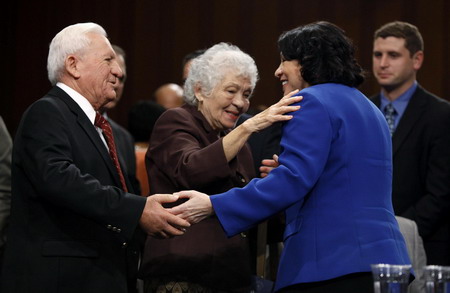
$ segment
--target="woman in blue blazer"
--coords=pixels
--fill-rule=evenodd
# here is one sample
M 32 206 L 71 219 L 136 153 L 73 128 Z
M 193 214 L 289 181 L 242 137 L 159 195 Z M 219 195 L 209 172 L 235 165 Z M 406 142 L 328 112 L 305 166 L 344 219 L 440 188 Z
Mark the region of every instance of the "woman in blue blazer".
M 286 211 L 286 227 L 284 237 L 284 247 L 274 291 L 290 292 L 373 292 L 373 283 L 370 271 L 370 263 L 410 264 L 405 243 L 394 216 L 391 199 L 392 166 L 391 139 L 386 121 L 381 113 L 356 87 L 363 82 L 362 70 L 355 60 L 352 44 L 341 29 L 328 22 L 317 22 L 296 28 L 281 35 L 278 42 L 280 51 L 281 63 L 275 74 L 282 84 L 285 94 L 295 89 L 300 89 L 299 95 L 303 96 L 300 110 L 292 113 L 293 119 L 284 123 L 278 167 L 272 170 L 266 178 L 252 180 L 245 188 L 235 188 L 221 194 L 210 196 L 193 191 L 179 192 L 180 197 L 191 198 L 186 203 L 172 209 L 173 213 L 178 214 L 194 223 L 212 214 L 216 214 L 228 236 L 234 235 L 281 211 Z

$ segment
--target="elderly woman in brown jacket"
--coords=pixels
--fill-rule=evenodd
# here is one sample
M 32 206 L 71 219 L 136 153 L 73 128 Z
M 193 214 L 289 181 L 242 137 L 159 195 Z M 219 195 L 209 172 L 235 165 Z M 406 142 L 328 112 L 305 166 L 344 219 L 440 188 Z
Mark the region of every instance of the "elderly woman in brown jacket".
M 289 104 L 300 101 L 301 97 L 291 97 L 296 91 L 285 96 L 277 103 L 235 128 L 235 124 L 240 115 L 248 110 L 250 99 L 258 78 L 257 68 L 252 58 L 235 46 L 229 44 L 221 43 L 212 47 L 192 62 L 190 72 L 185 84 L 185 106 L 168 110 L 158 119 L 152 134 L 146 160 L 151 194 L 162 193 L 171 193 L 182 190 L 193 189 L 209 194 L 222 193 L 234 187 L 242 187 L 255 176 L 251 152 L 246 142 L 250 135 L 263 129 L 275 122 L 289 120 L 292 116 L 283 114 L 299 109 Z M 181 237 L 161 240 L 147 237 L 141 269 L 141 276 L 144 280 L 145 292 L 248 292 L 251 278 L 247 239 L 241 234 L 228 239 L 217 219 L 212 217 L 192 227 Z

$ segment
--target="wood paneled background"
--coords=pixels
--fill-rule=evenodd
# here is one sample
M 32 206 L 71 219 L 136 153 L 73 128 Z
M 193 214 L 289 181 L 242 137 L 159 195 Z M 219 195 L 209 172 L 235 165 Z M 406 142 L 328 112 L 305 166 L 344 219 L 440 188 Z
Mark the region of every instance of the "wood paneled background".
M 371 56 L 373 32 L 384 23 L 396 20 L 408 21 L 418 26 L 425 40 L 425 61 L 418 78 L 423 87 L 444 98 L 450 99 L 450 16 L 450 1 L 444 0 L 222 0 L 109 0 L 105 1 L 69 0 L 32 1 L 18 0 L 8 2 L 3 8 L 0 48 L 2 55 L 2 67 L 0 113 L 10 131 L 14 135 L 23 112 L 31 103 L 45 94 L 50 88 L 46 70 L 48 45 L 55 34 L 68 25 L 79 22 L 94 21 L 106 28 L 111 42 L 124 48 L 127 54 L 128 79 L 126 83 L 124 97 L 118 106 L 109 115 L 126 128 L 128 111 L 132 104 L 140 99 L 149 99 L 156 88 L 163 83 L 172 82 L 180 83 L 181 77 L 181 61 L 184 55 L 199 48 L 205 48 L 222 41 L 233 43 L 254 57 L 260 73 L 260 80 L 257 85 L 255 94 L 251 101 L 252 105 L 264 104 L 269 105 L 281 97 L 281 87 L 273 74 L 279 62 L 276 41 L 280 34 L 299 25 L 319 20 L 326 20 L 336 24 L 344 29 L 357 47 L 357 58 L 367 73 L 367 80 L 360 88 L 367 96 L 376 93 L 378 88 L 371 74 Z

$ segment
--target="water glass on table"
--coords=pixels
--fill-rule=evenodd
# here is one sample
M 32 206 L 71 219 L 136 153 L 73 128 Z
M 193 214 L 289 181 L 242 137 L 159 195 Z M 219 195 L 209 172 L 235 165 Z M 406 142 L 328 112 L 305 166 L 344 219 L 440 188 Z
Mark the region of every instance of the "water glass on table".
M 374 293 L 407 293 L 408 291 L 409 280 L 411 269 L 411 265 L 380 264 L 372 264 L 371 266 L 374 283 Z
M 429 265 L 424 267 L 424 277 L 426 284 L 426 293 L 450 293 L 450 267 L 447 266 Z

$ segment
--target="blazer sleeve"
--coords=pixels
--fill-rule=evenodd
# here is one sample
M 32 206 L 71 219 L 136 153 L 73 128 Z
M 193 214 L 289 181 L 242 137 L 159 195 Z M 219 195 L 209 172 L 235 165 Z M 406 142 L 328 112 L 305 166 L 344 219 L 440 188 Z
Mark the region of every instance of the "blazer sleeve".
M 53 100 L 47 99 L 41 99 L 30 107 L 22 119 L 19 143 L 17 147 L 16 164 L 23 166 L 23 171 L 35 190 L 34 194 L 58 207 L 71 210 L 103 225 L 111 224 L 121 228 L 121 235 L 130 240 L 137 226 L 145 204 L 146 198 L 125 192 L 119 188 L 109 185 L 104 185 L 99 181 L 99 177 L 110 178 L 107 167 L 98 164 L 100 155 L 97 151 L 87 155 L 83 153 L 82 155 L 91 157 L 92 163 L 88 161 L 82 169 L 73 161 L 84 152 L 94 143 L 85 136 L 73 138 L 73 135 L 83 133 L 80 125 L 68 116 L 74 117 L 73 113 L 65 111 L 64 107 Z M 86 149 L 75 149 L 71 143 L 71 139 L 78 139 L 83 140 Z M 91 130 L 95 132 L 94 126 Z
M 155 126 L 154 131 L 152 135 L 148 154 L 161 171 L 171 180 L 174 185 L 184 189 L 201 189 L 205 186 L 219 180 L 228 178 L 235 173 L 237 166 L 236 162 L 232 161 L 228 164 L 223 148 L 222 139 L 211 141 L 209 136 L 214 134 L 209 134 L 200 126 L 194 122 L 192 115 L 181 109 L 174 111 L 166 111 L 160 118 Z
M 303 108 L 293 113 L 293 119 L 284 124 L 281 142 L 282 151 L 279 157 L 280 166 L 269 173 L 268 177 L 254 179 L 242 189 L 234 188 L 227 192 L 211 196 L 212 205 L 227 235 L 232 236 L 250 228 L 259 222 L 287 208 L 292 204 L 302 202 L 320 177 L 326 164 L 332 138 L 332 128 L 330 119 L 327 111 L 323 104 L 314 96 L 306 92 L 301 92 L 303 99 L 300 103 Z

